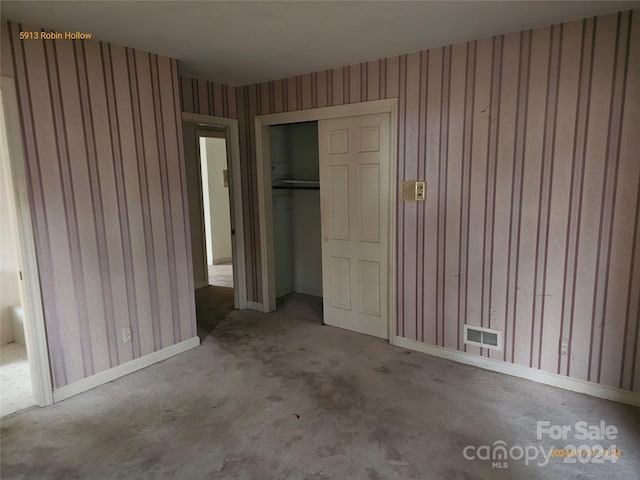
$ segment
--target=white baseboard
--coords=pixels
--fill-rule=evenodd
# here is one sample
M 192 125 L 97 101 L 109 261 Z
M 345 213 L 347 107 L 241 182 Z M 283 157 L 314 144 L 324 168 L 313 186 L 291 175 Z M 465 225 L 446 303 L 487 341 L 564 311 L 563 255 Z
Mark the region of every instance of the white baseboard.
M 54 403 L 59 402 L 66 399 L 101 385 L 112 381 L 146 367 L 164 360 L 195 347 L 200 344 L 200 340 L 197 336 L 136 359 L 130 361 L 88 377 L 69 385 L 54 390 L 53 395 Z
M 299 287 L 295 287 L 294 292 L 317 297 L 323 298 L 323 291 L 320 289 L 321 290 L 303 288 Z
M 396 346 L 413 350 L 465 364 L 474 366 L 500 373 L 518 377 L 560 388 L 630 405 L 640 406 L 640 394 L 613 387 L 564 376 L 540 370 L 476 355 L 447 348 L 427 344 L 402 337 L 396 336 L 391 343 Z
M 209 285 L 208 282 L 204 281 L 197 281 L 193 283 L 196 290 L 202 288 L 206 287 Z
M 262 303 L 247 301 L 247 309 L 260 311 L 263 312 L 264 312 L 264 307 Z

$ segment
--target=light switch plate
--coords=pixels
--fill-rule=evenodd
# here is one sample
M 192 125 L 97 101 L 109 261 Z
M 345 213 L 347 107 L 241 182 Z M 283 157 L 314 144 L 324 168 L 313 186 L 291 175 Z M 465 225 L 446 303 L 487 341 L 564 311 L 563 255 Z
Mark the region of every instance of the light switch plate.
M 401 185 L 401 197 L 403 201 L 424 201 L 426 197 L 426 182 L 422 181 L 403 181 Z

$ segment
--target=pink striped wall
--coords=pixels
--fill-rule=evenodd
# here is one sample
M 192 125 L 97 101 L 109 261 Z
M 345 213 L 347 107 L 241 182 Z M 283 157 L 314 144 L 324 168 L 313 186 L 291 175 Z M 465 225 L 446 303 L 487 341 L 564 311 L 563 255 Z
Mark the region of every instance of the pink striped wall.
M 629 390 L 640 391 L 640 356 L 637 348 L 640 313 L 640 29 L 640 10 L 499 36 L 276 81 L 236 88 L 237 116 L 240 122 L 246 219 L 249 298 L 260 303 L 261 298 L 253 116 L 263 114 L 399 97 L 399 180 L 427 179 L 428 197 L 425 203 L 398 203 L 398 332 L 403 337 Z M 498 353 L 463 345 L 462 324 L 467 323 L 503 330 L 505 349 Z M 183 105 L 198 111 L 210 111 L 210 88 L 202 81 L 194 98 L 194 88 L 182 91 Z M 570 339 L 570 355 L 558 355 L 561 338 Z
M 57 388 L 195 336 L 196 331 L 181 127 L 177 66 L 175 60 L 96 41 L 63 41 L 19 40 L 19 30 L 40 30 L 13 23 L 2 23 L 3 75 L 15 76 L 21 109 L 28 179 L 54 385 Z M 122 329 L 131 326 L 133 342 L 122 343 Z M 13 62 L 5 61 L 9 53 Z
M 195 113 L 226 118 L 237 118 L 236 93 L 236 88 L 203 80 L 185 77 L 180 77 L 180 91 L 182 112 Z

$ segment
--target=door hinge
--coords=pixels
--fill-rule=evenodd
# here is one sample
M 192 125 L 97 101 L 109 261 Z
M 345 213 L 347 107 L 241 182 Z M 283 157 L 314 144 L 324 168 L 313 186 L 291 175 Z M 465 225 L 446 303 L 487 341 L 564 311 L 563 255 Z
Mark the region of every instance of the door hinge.
M 23 279 L 22 271 L 19 271 L 19 275 L 21 282 Z

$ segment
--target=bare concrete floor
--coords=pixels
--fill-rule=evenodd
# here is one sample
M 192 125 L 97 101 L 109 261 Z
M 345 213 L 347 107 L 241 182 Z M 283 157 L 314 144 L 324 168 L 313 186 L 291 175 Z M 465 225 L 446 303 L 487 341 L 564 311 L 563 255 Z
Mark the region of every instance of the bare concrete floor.
M 34 408 L 2 420 L 2 478 L 106 479 L 111 478 L 188 479 L 461 479 L 638 479 L 640 475 L 640 409 L 605 401 L 466 366 L 390 346 L 385 341 L 319 324 L 318 304 L 297 296 L 285 300 L 276 314 L 232 311 L 217 323 L 225 308 L 214 309 L 216 295 L 224 299 L 225 292 L 211 290 L 200 293 L 198 302 L 203 344 L 198 348 L 48 408 Z M 623 455 L 614 463 L 565 463 L 554 457 L 545 467 L 509 459 L 507 469 L 492 469 L 491 461 L 464 460 L 464 447 L 490 445 L 501 439 L 510 446 L 616 445 Z M 619 429 L 616 441 L 572 441 L 536 440 L 536 421 L 572 426 L 581 419 L 593 425 L 603 420 Z

